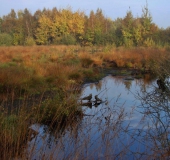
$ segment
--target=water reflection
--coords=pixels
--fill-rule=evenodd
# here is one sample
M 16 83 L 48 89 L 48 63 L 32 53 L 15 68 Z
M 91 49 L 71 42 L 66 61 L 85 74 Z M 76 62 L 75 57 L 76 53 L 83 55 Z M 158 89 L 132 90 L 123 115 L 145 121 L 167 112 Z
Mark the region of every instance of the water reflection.
M 159 113 L 158 109 L 155 113 L 154 102 L 152 111 L 149 104 L 154 98 L 149 95 L 150 92 L 153 95 L 153 88 L 155 84 L 155 80 L 148 80 L 149 78 L 144 79 L 125 80 L 124 77 L 119 77 L 107 76 L 98 82 L 84 85 L 81 95 L 79 98 L 81 110 L 83 108 L 84 116 L 72 125 L 63 130 L 61 133 L 57 131 L 49 132 L 48 127 L 36 124 L 33 126 L 39 132 L 38 136 L 29 143 L 28 152 L 32 153 L 29 159 L 81 159 L 147 159 L 157 157 L 157 154 L 154 149 L 155 147 L 155 141 L 151 140 L 151 135 L 154 136 L 155 130 L 160 129 L 160 124 L 156 122 L 156 118 L 165 118 L 165 114 Z M 86 97 L 92 93 L 92 98 L 81 101 L 83 97 Z M 150 102 L 145 105 L 144 101 Z M 160 130 L 159 134 L 164 136 Z M 150 116 L 154 112 L 156 115 Z M 97 95 L 101 102 L 95 96 Z M 161 105 L 159 103 L 155 105 Z M 154 121 L 154 116 L 156 117 Z M 166 126 L 166 128 L 170 126 Z
M 170 94 L 169 85 L 168 85 L 159 79 L 153 85 L 151 90 L 149 91 L 151 92 L 146 92 L 141 96 L 140 94 L 138 97 L 141 101 L 142 106 L 140 107 L 144 108 L 144 114 L 148 116 L 152 122 L 152 125 L 147 126 L 155 129 L 149 129 L 147 135 L 150 141 L 154 141 L 155 149 L 154 147 L 154 152 L 159 153 L 160 157 L 168 158 L 170 155 L 170 145 L 169 147 L 170 141 L 170 129 L 169 131 L 170 125 L 169 126 L 170 118 Z

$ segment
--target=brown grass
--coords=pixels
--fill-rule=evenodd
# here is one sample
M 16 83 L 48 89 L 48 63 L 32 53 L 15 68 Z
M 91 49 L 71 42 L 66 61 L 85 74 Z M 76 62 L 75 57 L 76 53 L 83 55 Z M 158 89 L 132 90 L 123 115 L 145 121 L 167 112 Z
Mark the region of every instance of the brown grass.
M 50 60 L 55 62 L 59 59 L 63 58 L 63 60 L 71 59 L 76 57 L 76 55 L 81 59 L 93 59 L 97 64 L 101 65 L 101 61 L 114 61 L 118 62 L 118 65 L 122 60 L 121 64 L 125 64 L 127 60 L 129 62 L 130 62 L 134 64 L 138 64 L 142 62 L 142 60 L 147 60 L 151 58 L 155 58 L 155 56 L 158 56 L 169 52 L 166 48 L 141 48 L 143 47 L 135 48 L 128 48 L 130 49 L 122 48 L 114 48 L 106 52 L 100 50 L 93 53 L 89 52 L 89 49 L 86 50 L 86 49 L 74 46 L 35 46 L 31 47 L 27 46 L 23 47 L 24 46 L 13 46 L 11 47 L 0 47 L 0 62 L 3 63 L 7 62 L 16 61 L 17 63 L 21 63 L 22 62 L 26 64 L 30 62 L 30 61 L 34 63 L 39 60 L 43 59 L 43 55 L 47 61 Z
M 111 48 L 108 50 L 101 48 L 92 52 L 93 48 L 82 48 L 78 46 L 62 46 L 39 46 L 25 47 L 21 46 L 9 47 L 0 47 L 0 101 L 3 112 L 1 112 L 0 117 L 1 122 L 0 127 L 1 130 L 0 135 L 0 146 L 2 154 L 0 158 L 5 159 L 9 153 L 12 158 L 19 155 L 20 148 L 24 142 L 28 132 L 28 122 L 26 121 L 34 120 L 34 122 L 48 121 L 50 120 L 54 125 L 57 120 L 56 117 L 62 113 L 62 116 L 68 117 L 73 115 L 72 111 L 76 112 L 77 103 L 76 102 L 76 96 L 72 93 L 74 92 L 78 93 L 80 86 L 85 78 L 96 78 L 100 73 L 100 67 L 110 67 L 109 63 L 115 63 L 119 67 L 134 68 L 143 69 L 141 68 L 146 67 L 159 74 L 162 68 L 159 66 L 165 66 L 163 62 L 169 63 L 169 50 L 166 48 Z M 16 106 L 14 102 L 19 99 L 23 99 L 21 104 L 16 104 L 21 110 L 16 114 L 16 110 L 13 110 Z M 9 106 L 13 106 L 12 111 L 4 110 L 4 106 Z M 30 104 L 30 96 L 35 95 L 34 97 L 35 103 Z M 169 68 L 163 67 L 167 73 L 170 73 Z M 49 96 L 44 96 L 48 90 Z M 28 106 L 32 108 L 28 113 Z M 14 129 L 18 134 L 18 137 L 14 133 Z M 13 124 L 16 124 L 15 130 Z M 25 111 L 21 109 L 25 107 Z
M 68 80 L 73 79 L 81 82 L 84 77 L 83 72 L 86 73 L 87 68 L 100 67 L 107 66 L 107 63 L 115 63 L 115 66 L 119 67 L 134 68 L 142 69 L 144 67 L 149 69 L 156 68 L 155 62 L 161 61 L 161 58 L 165 60 L 169 54 L 168 49 L 164 48 L 128 48 L 130 49 L 122 48 L 113 48 L 106 51 L 104 49 L 96 50 L 92 53 L 89 48 L 81 48 L 78 46 L 66 46 L 41 46 L 25 47 L 21 46 L 5 47 L 0 47 L 0 69 L 1 67 L 0 80 L 1 84 L 6 84 L 10 85 L 21 86 L 27 82 L 25 81 L 30 81 L 36 77 L 40 79 L 51 79 L 52 81 L 61 85 L 65 84 Z

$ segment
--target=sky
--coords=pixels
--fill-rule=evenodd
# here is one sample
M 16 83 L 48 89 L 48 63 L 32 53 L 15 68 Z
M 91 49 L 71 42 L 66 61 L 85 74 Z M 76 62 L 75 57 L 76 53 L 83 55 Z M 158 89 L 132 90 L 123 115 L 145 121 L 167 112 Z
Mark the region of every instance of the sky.
M 99 8 L 102 9 L 103 13 L 105 16 L 114 20 L 119 17 L 120 18 L 124 18 L 126 15 L 127 11 L 131 10 L 134 17 L 140 17 L 142 14 L 142 9 L 145 5 L 146 7 L 146 1 L 148 5 L 148 8 L 152 17 L 153 22 L 160 28 L 164 28 L 165 29 L 170 26 L 170 0 L 118 0 L 0 0 L 0 17 L 9 13 L 13 8 L 16 12 L 20 10 L 24 10 L 26 8 L 33 14 L 34 14 L 36 10 L 46 8 L 51 10 L 54 6 L 58 9 L 66 8 L 71 7 L 73 11 L 75 11 L 79 10 L 84 11 L 87 15 L 89 14 L 91 10 L 96 11 L 98 7 Z

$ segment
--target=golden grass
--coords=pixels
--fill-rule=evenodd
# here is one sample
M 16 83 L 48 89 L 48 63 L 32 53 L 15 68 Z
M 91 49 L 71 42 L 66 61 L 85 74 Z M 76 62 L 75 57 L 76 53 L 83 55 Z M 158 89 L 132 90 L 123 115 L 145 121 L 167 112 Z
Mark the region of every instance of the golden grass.
M 93 68 L 100 67 L 107 67 L 107 63 L 112 63 L 116 64 L 115 66 L 119 67 L 136 68 L 141 69 L 145 67 L 150 69 L 155 68 L 159 69 L 159 66 L 154 63 L 160 64 L 167 59 L 169 59 L 169 48 L 146 48 L 142 47 L 134 48 L 115 48 L 115 47 L 107 49 L 100 47 L 100 49 L 87 47 L 88 48 L 77 46 L 67 46 L 61 45 L 59 46 L 20 46 L 4 47 L 0 47 L 0 68 L 1 70 L 0 75 L 0 79 L 1 85 L 10 85 L 21 86 L 25 85 L 29 86 L 30 81 L 37 79 L 44 81 L 52 82 L 54 86 L 55 85 L 64 85 L 73 80 L 78 82 L 82 82 L 84 76 L 93 76 Z
M 35 62 L 42 59 L 42 56 L 46 56 L 44 57 L 48 59 L 46 60 L 52 60 L 50 61 L 55 62 L 60 58 L 65 58 L 62 60 L 67 60 L 71 58 L 75 58 L 75 55 L 81 59 L 85 58 L 88 59 L 93 59 L 95 63 L 101 65 L 101 61 L 123 61 L 122 64 L 126 61 L 132 61 L 132 63 L 134 63 L 139 64 L 143 59 L 146 60 L 150 58 L 154 58 L 156 54 L 157 55 L 162 54 L 169 52 L 164 48 L 141 48 L 143 47 L 135 48 L 128 48 L 130 49 L 122 48 L 113 48 L 106 52 L 101 52 L 90 53 L 88 49 L 81 48 L 78 46 L 66 46 L 62 45 L 64 46 L 31 46 L 33 47 L 25 46 L 26 47 L 20 46 L 4 47 L 0 47 L 0 62 L 3 63 L 7 62 L 16 61 L 17 63 L 21 63 L 22 62 L 26 64 L 32 62 L 36 63 Z
M 118 67 L 139 68 L 140 69 L 144 67 L 152 67 L 154 61 L 160 61 L 161 58 L 166 57 L 169 53 L 168 49 L 164 48 L 128 48 L 130 49 L 122 48 L 111 48 L 106 51 L 104 49 L 96 50 L 96 52 L 89 52 L 90 48 L 82 48 L 78 46 L 66 46 L 63 45 L 59 46 L 31 46 L 33 47 L 25 46 L 27 47 L 20 46 L 4 47 L 0 47 L 0 68 L 1 66 L 0 80 L 2 84 L 8 82 L 12 84 L 21 85 L 22 80 L 29 79 L 36 76 L 38 77 L 55 79 L 56 83 L 60 82 L 62 85 L 69 78 L 71 73 L 72 77 L 79 77 L 78 81 L 82 81 L 80 79 L 84 77 L 80 72 L 83 68 L 96 67 L 102 67 L 104 63 L 110 62 L 114 62 Z M 9 82 L 12 78 L 14 82 Z M 20 68 L 26 68 L 23 70 Z

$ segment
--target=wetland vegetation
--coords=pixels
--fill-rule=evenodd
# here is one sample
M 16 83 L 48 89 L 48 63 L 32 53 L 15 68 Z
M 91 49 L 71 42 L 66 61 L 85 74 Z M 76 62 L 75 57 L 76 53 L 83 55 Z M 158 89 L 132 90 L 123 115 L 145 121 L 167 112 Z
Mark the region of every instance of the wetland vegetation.
M 87 47 L 83 48 L 78 46 L 38 46 L 30 47 L 17 46 L 13 47 L 1 47 L 0 78 L 0 90 L 1 112 L 0 116 L 1 122 L 0 129 L 1 127 L 0 138 L 1 158 L 4 159 L 21 156 L 22 158 L 31 157 L 24 152 L 28 146 L 28 142 L 35 139 L 39 132 L 29 127 L 36 125 L 46 126 L 46 133 L 53 133 L 57 136 L 66 130 L 72 128 L 72 129 L 85 119 L 92 119 L 89 113 L 84 112 L 82 105 L 79 101 L 83 84 L 90 83 L 95 83 L 107 75 L 111 75 L 113 77 L 123 77 L 126 87 L 130 88 L 129 82 L 133 80 L 142 78 L 147 81 L 148 74 L 162 80 L 168 89 L 168 79 L 169 68 L 168 66 L 169 52 L 168 48 L 122 48 L 116 48 L 114 47 L 109 50 L 105 51 L 105 47 L 101 48 L 98 52 L 96 47 Z M 114 110 L 117 114 L 114 120 L 114 126 L 118 129 L 117 134 L 119 134 L 120 124 L 126 116 L 124 114 L 123 103 L 120 107 L 115 101 L 115 104 L 110 104 L 107 109 L 118 106 L 118 110 Z M 141 97 L 142 100 L 145 100 L 147 105 L 155 104 L 156 105 L 151 107 L 159 107 L 159 104 L 155 103 L 151 103 L 155 96 L 152 92 L 147 93 L 154 97 L 148 100 L 149 96 Z M 164 98 L 168 101 L 168 90 L 159 93 L 161 96 L 166 95 Z M 74 159 L 74 153 L 65 152 L 67 159 L 71 154 L 73 154 L 69 159 Z M 165 101 L 158 94 L 157 97 L 163 105 Z M 150 110 L 150 108 L 143 103 L 145 108 L 149 109 L 146 113 L 155 112 Z M 100 113 L 100 117 L 103 118 L 108 119 L 108 117 Z M 168 103 L 166 107 L 161 109 L 168 112 Z M 33 154 L 34 147 L 28 150 Z M 107 132 L 103 132 L 103 134 L 108 132 L 111 133 L 105 125 Z M 122 149 L 119 156 L 123 157 L 123 153 Z M 158 118 L 163 124 L 161 117 Z M 95 49 L 97 52 L 90 52 Z M 88 155 L 81 155 L 88 158 Z M 99 148 L 96 152 L 104 148 Z M 162 154 L 163 150 L 160 150 L 160 154 Z M 77 153 L 78 157 L 82 154 Z M 158 139 L 151 137 L 156 141 Z M 85 152 L 80 150 L 76 152 Z M 102 99 L 105 97 L 98 96 Z M 112 153 L 109 158 L 113 157 Z M 164 126 L 166 130 L 169 128 Z M 93 152 L 94 147 L 90 152 Z M 51 156 L 54 155 L 52 151 Z M 107 140 L 109 142 L 109 136 Z M 82 150 L 84 145 L 83 143 Z
M 134 17 L 131 11 L 127 11 L 127 15 L 123 18 L 118 18 L 114 21 L 104 16 L 100 8 L 96 12 L 91 11 L 89 17 L 80 11 L 73 12 L 70 8 L 66 9 L 50 9 L 38 10 L 32 15 L 27 9 L 16 12 L 12 9 L 9 14 L 0 18 L 0 159 L 53 159 L 104 159 L 164 159 L 169 158 L 170 151 L 169 138 L 169 94 L 170 54 L 170 29 L 160 29 L 157 25 L 152 22 L 152 18 L 146 5 L 143 9 L 143 14 L 139 17 Z

